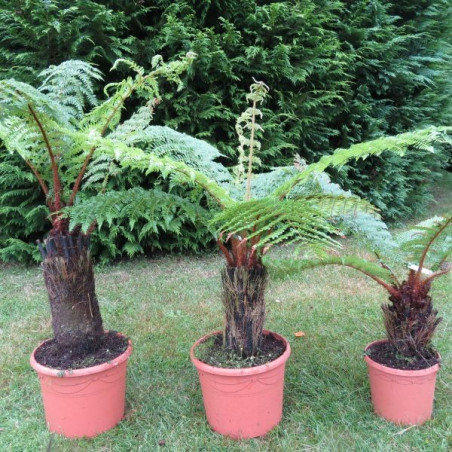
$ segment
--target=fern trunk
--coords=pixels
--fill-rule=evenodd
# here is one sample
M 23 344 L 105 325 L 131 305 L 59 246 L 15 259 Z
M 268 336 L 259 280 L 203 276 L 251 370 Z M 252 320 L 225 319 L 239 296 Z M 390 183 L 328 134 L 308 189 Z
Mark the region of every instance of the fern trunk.
M 226 348 L 232 350 L 239 355 L 243 357 L 250 357 L 256 355 L 260 347 L 262 340 L 262 334 L 265 317 L 265 303 L 264 296 L 267 280 L 267 270 L 263 267 L 248 268 L 244 266 L 234 267 L 226 266 L 222 272 L 223 296 L 223 303 L 225 308 L 226 320 L 224 339 L 224 344 Z
M 389 342 L 394 346 L 401 355 L 408 357 L 423 357 L 427 358 L 431 351 L 430 344 L 437 326 L 441 320 L 437 315 L 437 311 L 433 309 L 432 299 L 428 294 L 430 288 L 430 284 L 421 284 L 418 290 L 415 290 L 414 277 L 413 271 L 408 281 L 404 281 L 398 289 L 399 293 L 397 296 L 393 295 L 389 297 L 390 303 L 382 306 L 385 326 Z
M 72 353 L 93 351 L 99 346 L 99 340 L 104 333 L 100 311 L 95 291 L 95 285 L 93 268 L 89 250 L 88 240 L 80 235 L 77 239 L 71 236 L 59 235 L 48 239 L 46 243 L 46 250 L 42 251 L 44 255 L 44 260 L 42 265 L 45 283 L 48 293 L 51 310 L 54 336 L 60 350 L 71 349 Z

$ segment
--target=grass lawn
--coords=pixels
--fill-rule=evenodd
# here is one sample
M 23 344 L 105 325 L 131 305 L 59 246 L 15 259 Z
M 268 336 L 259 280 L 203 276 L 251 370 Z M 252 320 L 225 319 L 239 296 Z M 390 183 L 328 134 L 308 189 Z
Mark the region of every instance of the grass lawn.
M 331 267 L 309 271 L 294 276 L 272 272 L 267 293 L 268 316 L 266 327 L 287 337 L 291 341 L 292 355 L 287 364 L 283 420 L 279 426 L 264 438 L 235 442 L 212 432 L 205 419 L 197 376 L 188 355 L 191 344 L 203 334 L 222 327 L 219 268 L 224 264 L 222 258 L 217 254 L 200 257 L 168 257 L 135 260 L 98 269 L 96 275 L 98 296 L 106 328 L 122 331 L 131 337 L 134 350 L 129 362 L 126 417 L 116 428 L 91 440 L 68 440 L 48 432 L 45 425 L 38 380 L 28 363 L 31 351 L 42 340 L 51 336 L 50 314 L 40 268 L 0 264 L 0 451 L 47 451 L 275 451 L 444 451 L 452 449 L 452 343 L 451 339 L 452 304 L 450 275 L 437 280 L 432 292 L 437 307 L 444 319 L 438 328 L 435 344 L 442 354 L 443 363 L 438 377 L 433 420 L 423 426 L 407 428 L 396 426 L 377 417 L 372 411 L 366 367 L 361 355 L 365 344 L 385 336 L 379 307 L 387 295 L 378 285 L 350 269 Z M 432 207 L 430 214 L 451 209 L 450 191 L 452 179 L 449 175 L 436 195 L 440 205 Z M 294 337 L 296 331 L 305 331 L 305 337 Z

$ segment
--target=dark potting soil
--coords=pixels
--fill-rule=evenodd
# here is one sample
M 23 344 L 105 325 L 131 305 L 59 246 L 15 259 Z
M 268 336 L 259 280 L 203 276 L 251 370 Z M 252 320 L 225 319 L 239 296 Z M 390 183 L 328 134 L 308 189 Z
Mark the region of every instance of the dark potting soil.
M 40 345 L 35 353 L 35 359 L 40 364 L 51 368 L 60 369 L 80 369 L 90 367 L 108 362 L 124 353 L 128 346 L 128 339 L 114 331 L 108 331 L 100 339 L 99 345 L 94 348 L 88 344 L 79 350 L 69 349 L 62 351 L 57 345 L 54 339 L 49 340 Z
M 373 361 L 391 368 L 403 370 L 419 370 L 428 368 L 440 362 L 436 353 L 432 350 L 427 350 L 423 356 L 411 357 L 406 357 L 400 354 L 393 345 L 387 342 L 383 342 L 371 346 L 366 352 Z
M 222 333 L 212 336 L 197 346 L 195 350 L 195 356 L 201 361 L 212 366 L 227 368 L 246 368 L 259 366 L 273 361 L 283 354 L 286 348 L 285 343 L 271 334 L 265 334 L 260 348 L 256 357 L 243 358 L 233 351 L 225 348 L 223 345 L 223 338 Z

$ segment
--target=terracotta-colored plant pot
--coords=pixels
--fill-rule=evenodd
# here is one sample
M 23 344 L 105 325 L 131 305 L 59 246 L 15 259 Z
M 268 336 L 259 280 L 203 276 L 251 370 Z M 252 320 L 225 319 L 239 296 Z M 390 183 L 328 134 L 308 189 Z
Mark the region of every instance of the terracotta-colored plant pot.
M 33 352 L 30 359 L 30 364 L 37 373 L 40 381 L 45 414 L 48 429 L 52 432 L 61 434 L 67 437 L 93 437 L 114 427 L 123 417 L 125 409 L 125 396 L 127 361 L 132 351 L 132 345 L 130 341 L 126 351 L 112 361 L 83 369 L 69 370 L 57 370 L 39 364 L 34 357 L 37 347 Z
M 365 354 L 364 358 L 367 364 L 371 390 L 371 394 L 374 411 L 380 416 L 397 424 L 408 425 L 420 425 L 430 419 L 432 414 L 436 377 L 439 368 L 439 364 L 420 370 L 401 370 L 388 367 L 374 361 Z M 386 340 L 380 340 L 367 345 L 366 350 L 379 343 L 386 342 Z
M 202 362 L 195 357 L 195 348 L 209 337 L 222 333 L 218 331 L 200 338 L 190 349 L 190 357 L 192 362 L 197 369 L 200 380 L 207 420 L 214 431 L 234 439 L 243 439 L 261 436 L 266 434 L 280 422 L 282 415 L 285 364 L 291 353 L 289 342 L 283 337 L 265 330 L 263 334 L 271 334 L 285 343 L 286 349 L 282 355 L 273 361 L 256 367 L 236 369 L 214 367 Z

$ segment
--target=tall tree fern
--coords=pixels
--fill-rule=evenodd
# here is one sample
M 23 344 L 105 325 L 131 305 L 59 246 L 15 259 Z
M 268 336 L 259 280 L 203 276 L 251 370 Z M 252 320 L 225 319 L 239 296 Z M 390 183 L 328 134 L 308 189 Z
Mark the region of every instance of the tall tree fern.
M 49 212 L 49 218 L 52 227 L 46 240 L 38 245 L 43 259 L 42 266 L 52 314 L 52 321 L 57 355 L 70 355 L 73 359 L 84 357 L 101 346 L 104 332 L 100 311 L 96 296 L 93 270 L 89 247 L 91 230 L 99 218 L 95 218 L 83 234 L 80 225 L 69 231 L 69 219 L 65 217 L 63 209 L 72 207 L 83 194 L 84 180 L 91 162 L 105 155 L 107 159 L 115 155 L 118 148 L 127 149 L 128 145 L 111 136 L 120 123 L 125 102 L 135 92 L 148 98 L 151 103 L 160 99 L 158 81 L 160 77 L 181 86 L 179 75 L 190 65 L 194 55 L 190 54 L 179 60 L 167 64 L 158 56 L 153 61 L 153 71 L 146 74 L 141 67 L 130 61 L 118 60 L 117 64 L 125 63 L 134 71 L 136 76 L 105 86 L 106 99 L 98 103 L 93 90 L 93 82 L 101 78 L 100 72 L 89 64 L 78 61 L 69 61 L 48 69 L 41 74 L 45 81 L 39 88 L 11 79 L 0 81 L 0 138 L 8 151 L 20 155 L 41 187 Z M 146 197 L 142 196 L 132 205 L 125 209 L 129 222 L 137 221 L 138 216 L 131 213 L 131 209 L 155 209 L 156 202 L 146 204 Z M 178 229 L 171 221 L 174 210 L 166 204 L 161 214 L 165 217 L 169 228 Z M 168 196 L 171 204 L 186 205 L 181 201 L 177 202 L 175 197 Z M 195 214 L 186 207 L 185 212 L 193 218 Z M 111 165 L 107 165 L 105 179 L 109 176 Z M 145 218 L 150 222 L 152 216 L 149 212 Z M 104 191 L 106 184 L 101 184 L 100 191 Z

